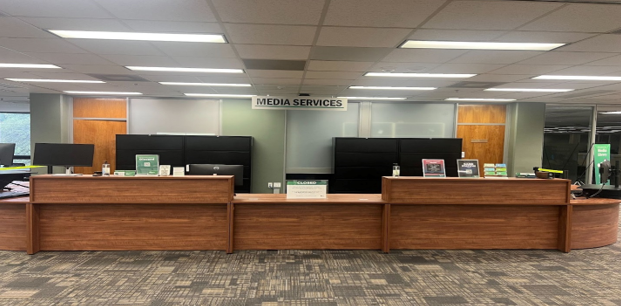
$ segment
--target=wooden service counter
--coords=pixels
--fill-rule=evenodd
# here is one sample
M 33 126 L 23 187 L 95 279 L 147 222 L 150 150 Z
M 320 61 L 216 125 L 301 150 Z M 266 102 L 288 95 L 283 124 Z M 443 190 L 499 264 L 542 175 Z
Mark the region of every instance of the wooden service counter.
M 30 203 L 26 205 L 27 235 L 26 247 L 29 254 L 45 250 L 53 251 L 76 250 L 228 250 L 230 202 L 233 198 L 233 187 L 234 181 L 232 176 L 131 177 L 111 176 L 107 177 L 42 175 L 30 177 Z
M 392 249 L 556 249 L 566 252 L 575 249 L 598 247 L 616 243 L 620 200 L 604 199 L 570 200 L 570 185 L 568 180 L 513 179 L 478 179 L 399 177 L 384 177 L 382 194 L 329 194 L 327 199 L 287 199 L 284 194 L 241 194 L 233 197 L 233 180 L 231 176 L 141 177 L 45 176 L 31 176 L 31 197 L 0 200 L 0 250 L 26 250 L 30 255 L 41 250 L 58 251 L 85 250 L 225 250 L 228 254 L 235 250 L 296 249 L 376 249 L 388 252 Z

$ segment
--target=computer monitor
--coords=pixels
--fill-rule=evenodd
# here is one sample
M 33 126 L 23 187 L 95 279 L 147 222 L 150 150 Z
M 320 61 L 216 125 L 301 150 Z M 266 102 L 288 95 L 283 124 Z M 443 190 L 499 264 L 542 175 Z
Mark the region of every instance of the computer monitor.
M 15 143 L 0 143 L 0 165 L 5 166 L 11 166 L 13 163 L 15 148 Z
M 213 164 L 188 164 L 188 175 L 234 175 L 235 182 L 235 186 L 243 186 L 243 165 L 235 165 Z
M 66 173 L 69 174 L 71 173 L 70 167 L 77 166 L 88 167 L 92 167 L 93 163 L 94 149 L 94 144 L 78 144 L 56 143 L 36 143 L 35 146 L 33 162 L 34 165 L 52 166 L 62 166 L 66 167 Z
M 604 160 L 599 166 L 600 179 L 600 183 L 602 184 L 606 184 L 610 178 L 611 172 L 611 165 L 610 161 L 606 160 Z

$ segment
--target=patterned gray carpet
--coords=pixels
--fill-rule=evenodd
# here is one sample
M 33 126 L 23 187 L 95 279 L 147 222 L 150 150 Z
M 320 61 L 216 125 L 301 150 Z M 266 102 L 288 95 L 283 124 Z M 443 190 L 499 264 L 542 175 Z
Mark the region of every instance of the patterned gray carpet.
M 394 251 L 390 254 L 383 254 L 378 251 L 239 251 L 231 255 L 220 252 L 43 252 L 30 256 L 22 252 L 0 252 L 0 305 L 261 305 L 265 306 L 288 305 L 329 306 L 335 305 L 621 305 L 621 242 L 611 246 L 597 249 L 572 251 L 569 255 L 556 251 Z

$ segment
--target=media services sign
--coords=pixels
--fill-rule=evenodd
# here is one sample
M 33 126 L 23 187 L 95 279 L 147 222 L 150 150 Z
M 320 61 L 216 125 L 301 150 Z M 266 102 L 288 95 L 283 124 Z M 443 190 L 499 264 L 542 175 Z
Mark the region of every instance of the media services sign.
M 304 96 L 286 97 L 264 96 L 256 96 L 252 98 L 252 109 L 276 109 L 299 110 L 324 110 L 347 111 L 347 99 L 342 98 L 322 97 L 312 97 Z

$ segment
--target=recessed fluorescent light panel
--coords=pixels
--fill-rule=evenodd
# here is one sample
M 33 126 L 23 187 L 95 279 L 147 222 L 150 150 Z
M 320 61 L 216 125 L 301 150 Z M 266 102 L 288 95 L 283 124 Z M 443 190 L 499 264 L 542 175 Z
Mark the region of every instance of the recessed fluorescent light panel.
M 64 91 L 65 93 L 72 94 L 96 95 L 142 95 L 142 93 L 138 92 L 118 92 L 98 91 Z
M 187 96 L 200 97 L 214 97 L 233 98 L 245 98 L 254 97 L 255 95 L 232 94 L 211 94 L 191 93 L 185 93 L 183 94 Z
M 621 114 L 621 111 L 608 111 L 606 112 L 599 112 L 599 114 L 610 115 L 616 115 Z
M 29 64 L 9 63 L 0 63 L 0 68 L 32 68 L 53 69 L 62 69 L 62 68 L 55 65 L 47 64 Z
M 158 67 L 136 66 L 124 66 L 127 68 L 134 71 L 149 71 L 172 72 L 183 72 L 206 73 L 244 73 L 243 69 L 226 69 L 204 68 L 196 68 L 174 67 Z
M 532 78 L 533 79 L 537 79 L 560 80 L 575 80 L 596 81 L 621 81 L 621 76 L 583 76 L 563 75 L 543 75 Z
M 402 97 L 337 97 L 340 98 L 345 98 L 349 100 L 405 100 L 408 98 Z
M 559 47 L 565 45 L 564 43 L 523 43 L 501 42 L 469 42 L 447 41 L 425 41 L 409 40 L 400 46 L 400 48 L 412 48 L 435 49 L 454 49 L 477 50 L 520 50 L 543 51 L 548 51 Z
M 4 78 L 7 80 L 18 82 L 24 82 L 28 83 L 35 82 L 58 83 L 105 83 L 105 82 L 98 80 L 80 80 L 58 79 L 32 79 L 10 78 Z
M 223 35 L 219 34 L 181 34 L 157 33 L 118 32 L 94 31 L 54 30 L 47 30 L 50 32 L 63 38 L 95 39 L 118 40 L 154 41 L 181 42 L 191 42 L 214 43 L 227 43 Z
M 368 72 L 364 74 L 364 76 L 385 77 L 394 77 L 427 78 L 468 78 L 476 76 L 476 74 L 455 74 L 433 73 L 401 73 L 379 72 Z
M 511 99 L 491 98 L 448 98 L 444 100 L 447 101 L 471 101 L 490 102 L 509 102 L 516 101 L 516 99 Z
M 241 84 L 221 83 L 196 83 L 176 82 L 159 82 L 160 84 L 165 85 L 189 86 L 202 86 L 223 87 L 251 87 L 251 84 Z
M 413 87 L 403 86 L 399 87 L 385 86 L 350 86 L 349 89 L 360 89 L 381 90 L 419 90 L 423 91 L 426 90 L 434 90 L 438 88 L 434 87 Z
M 485 89 L 485 91 L 489 91 L 508 92 L 546 92 L 550 93 L 561 92 L 567 92 L 574 91 L 574 89 L 545 89 L 525 88 L 487 88 L 489 89 Z

